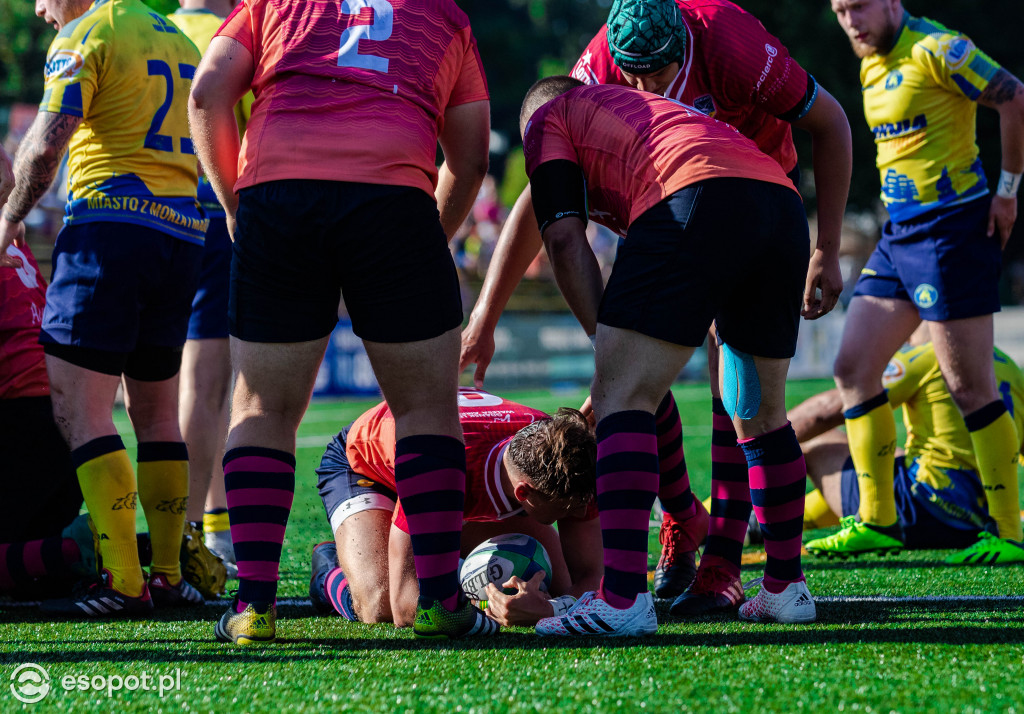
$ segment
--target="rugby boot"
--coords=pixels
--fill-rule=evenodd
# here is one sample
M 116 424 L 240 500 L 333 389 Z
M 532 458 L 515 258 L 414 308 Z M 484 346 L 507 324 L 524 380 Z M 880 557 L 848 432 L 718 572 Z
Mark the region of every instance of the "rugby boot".
M 845 558 L 862 554 L 874 553 L 886 555 L 893 555 L 899 553 L 905 545 L 905 540 L 902 525 L 898 522 L 890 526 L 880 526 L 873 524 L 860 522 L 857 516 L 848 516 L 841 519 L 839 531 L 828 536 L 812 540 L 805 544 L 806 551 L 816 556 L 835 557 Z

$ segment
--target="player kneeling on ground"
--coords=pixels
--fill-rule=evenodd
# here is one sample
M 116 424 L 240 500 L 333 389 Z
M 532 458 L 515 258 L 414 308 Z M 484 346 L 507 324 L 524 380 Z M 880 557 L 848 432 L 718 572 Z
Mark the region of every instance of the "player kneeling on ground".
M 546 635 L 646 635 L 657 631 L 657 618 L 646 580 L 648 519 L 661 482 L 655 412 L 665 393 L 715 321 L 723 348 L 723 401 L 732 418 L 747 462 L 754 510 L 762 527 L 768 557 L 762 591 L 738 610 L 742 619 L 804 623 L 815 620 L 815 607 L 805 583 L 800 561 L 805 465 L 785 412 L 785 378 L 794 352 L 810 249 L 807 224 L 800 197 L 778 164 L 733 129 L 679 103 L 633 89 L 614 86 L 585 86 L 570 77 L 551 77 L 534 84 L 524 100 L 520 121 L 535 213 L 560 290 L 588 335 L 596 336 L 596 371 L 590 395 L 597 420 L 597 497 L 604 549 L 604 575 L 600 589 L 582 596 L 567 617 L 540 620 L 536 632 Z M 588 215 L 625 236 L 606 288 L 585 231 Z M 836 261 L 838 245 L 818 242 L 826 261 Z
M 550 556 L 552 569 L 549 593 L 541 592 L 542 572 L 527 582 L 515 577 L 505 586 L 519 591 L 510 596 L 489 585 L 487 613 L 502 625 L 532 625 L 542 618 L 563 614 L 582 593 L 596 588 L 601 577 L 602 547 L 594 502 L 596 445 L 585 419 L 575 410 L 561 408 L 554 417 L 485 392 L 461 389 L 458 397 L 460 420 L 465 435 L 467 476 L 461 551 L 463 556 L 484 540 L 503 533 L 522 533 L 538 539 Z M 315 607 L 323 613 L 335 611 L 350 620 L 411 626 L 416 616 L 418 589 L 409 520 L 395 491 L 395 422 L 386 402 L 379 404 L 340 432 L 327 448 L 318 470 L 319 488 L 335 540 L 314 547 L 310 596 Z M 430 514 L 415 517 L 429 520 Z
M 955 403 L 940 370 L 932 342 L 901 349 L 890 361 L 882 380 L 890 406 L 902 406 L 907 436 L 903 453 L 896 453 L 893 473 L 896 513 L 906 541 L 892 543 L 889 552 L 903 548 L 949 548 L 964 549 L 946 558 L 948 563 L 988 565 L 1024 562 L 1024 546 L 1012 540 L 997 537 L 998 530 L 989 510 L 986 492 L 978 474 L 978 462 L 966 424 Z M 843 547 L 845 531 L 857 522 L 861 498 L 847 434 L 835 428 L 843 424 L 842 402 L 837 389 L 810 398 L 789 413 L 805 453 L 809 476 L 817 490 L 809 494 L 805 525 L 814 528 L 843 524 L 840 532 L 807 542 L 806 549 L 816 555 L 846 557 L 860 552 Z M 1014 421 L 1018 435 L 1024 434 L 1024 374 L 1006 354 L 996 348 L 993 359 L 998 388 Z

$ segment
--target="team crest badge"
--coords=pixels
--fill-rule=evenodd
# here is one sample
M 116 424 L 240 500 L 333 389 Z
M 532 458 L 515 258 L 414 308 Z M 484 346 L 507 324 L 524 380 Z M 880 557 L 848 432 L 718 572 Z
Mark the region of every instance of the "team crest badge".
M 716 109 L 713 98 L 709 93 L 695 99 L 692 106 L 706 116 L 713 117 L 715 113 Z
M 929 284 L 925 283 L 918 286 L 914 291 L 913 300 L 918 307 L 926 309 L 934 306 L 938 299 L 938 292 L 936 288 Z
M 903 76 L 899 70 L 893 70 L 888 75 L 885 82 L 885 90 L 892 91 L 896 89 L 902 84 Z

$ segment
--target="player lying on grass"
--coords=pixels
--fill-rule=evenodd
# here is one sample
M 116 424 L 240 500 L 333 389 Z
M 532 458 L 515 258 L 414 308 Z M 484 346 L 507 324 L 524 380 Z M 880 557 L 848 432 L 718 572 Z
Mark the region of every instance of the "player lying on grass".
M 977 460 L 965 422 L 955 404 L 940 371 L 932 342 L 904 348 L 892 358 L 882 379 L 891 406 L 902 406 L 907 437 L 903 450 L 896 453 L 893 473 L 896 510 L 905 535 L 907 548 L 952 548 L 965 549 L 948 557 L 946 562 L 961 564 L 990 564 L 1024 562 L 1024 545 L 994 536 L 997 527 L 989 512 L 985 490 L 978 476 Z M 804 524 L 818 527 L 838 524 L 841 516 L 844 528 L 856 519 L 860 500 L 857 475 L 851 458 L 847 435 L 836 428 L 843 423 L 842 402 L 837 389 L 811 397 L 790 412 L 790 419 L 802 443 L 809 475 L 817 490 L 809 496 Z M 1015 423 L 1018 435 L 1024 433 L 1024 373 L 999 349 L 994 350 L 994 365 L 999 390 Z M 815 555 L 842 556 L 858 554 L 840 548 L 835 534 L 807 542 L 806 549 Z
M 479 542 L 502 533 L 526 533 L 541 542 L 550 554 L 553 571 L 549 593 L 540 592 L 541 574 L 528 582 L 512 578 L 518 594 L 509 596 L 490 585 L 487 613 L 502 625 L 532 625 L 542 618 L 564 613 L 580 594 L 598 587 L 602 565 L 602 548 L 594 498 L 596 447 L 593 434 L 580 412 L 561 408 L 554 417 L 483 391 L 461 389 L 457 398 L 466 447 L 467 478 L 461 553 L 465 557 Z M 335 540 L 314 547 L 310 596 L 315 607 L 323 612 L 335 611 L 348 619 L 371 623 L 393 622 L 399 626 L 412 626 L 415 617 L 418 591 L 408 519 L 395 491 L 395 422 L 386 402 L 379 404 L 362 415 L 330 442 L 317 471 L 321 495 Z

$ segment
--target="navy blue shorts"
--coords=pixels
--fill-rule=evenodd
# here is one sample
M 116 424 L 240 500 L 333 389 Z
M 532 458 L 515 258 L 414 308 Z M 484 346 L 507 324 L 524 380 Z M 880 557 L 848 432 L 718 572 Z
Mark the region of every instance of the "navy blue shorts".
M 986 236 L 990 203 L 989 198 L 981 198 L 959 206 L 934 210 L 904 223 L 886 222 L 880 240 L 857 281 L 854 294 L 896 299 L 913 302 L 923 320 L 940 321 L 966 318 L 995 313 L 1000 310 L 998 287 L 1002 251 L 998 235 Z
M 318 476 L 318 488 L 333 534 L 348 516 L 367 510 L 382 510 L 393 512 L 396 506 L 398 498 L 397 493 L 389 487 L 366 478 L 352 470 L 346 454 L 346 439 L 350 427 L 345 427 L 327 446 L 316 472 Z
M 192 300 L 197 288 L 204 246 L 187 242 L 152 228 L 121 222 L 91 222 L 66 226 L 59 232 L 53 255 L 53 276 L 47 292 L 40 339 L 41 344 L 78 347 L 110 353 L 133 353 L 139 346 L 180 348 L 185 342 Z
M 736 349 L 759 357 L 790 358 L 795 352 L 803 291 L 809 259 L 809 234 L 802 201 L 792 188 L 751 179 L 715 178 L 683 188 L 642 214 L 630 227 L 617 256 L 599 309 L 598 322 L 608 326 L 631 330 L 675 344 L 694 347 L 701 345 L 713 320 L 722 340 Z
M 228 315 L 228 299 L 232 244 L 224 217 L 211 217 L 209 227 L 206 234 L 199 286 L 192 302 L 192 311 L 188 326 L 187 338 L 191 340 L 204 339 L 225 339 L 229 336 Z
M 327 337 L 336 325 L 339 302 L 342 294 L 356 335 L 370 341 L 393 343 L 431 339 L 461 325 L 463 314 L 458 278 L 433 197 L 418 188 L 315 180 L 279 180 L 242 189 L 239 196 L 237 237 L 233 245 L 229 307 L 231 336 L 253 342 L 299 342 Z
M 916 479 L 918 464 L 915 460 L 908 468 L 902 455 L 894 460 L 894 490 L 898 520 L 903 525 L 907 549 L 959 549 L 968 547 L 977 541 L 979 525 L 968 520 L 969 510 L 977 510 L 978 499 L 983 497 L 984 492 L 977 476 L 971 472 L 949 469 L 944 470 L 952 484 L 948 494 L 956 494 L 956 500 L 946 500 L 943 493 L 935 491 Z M 841 487 L 843 516 L 856 515 L 859 509 L 860 497 L 856 471 L 853 466 L 852 458 L 848 458 L 843 466 Z M 959 508 L 964 514 L 958 518 L 954 512 Z M 987 513 L 979 517 L 987 519 Z

